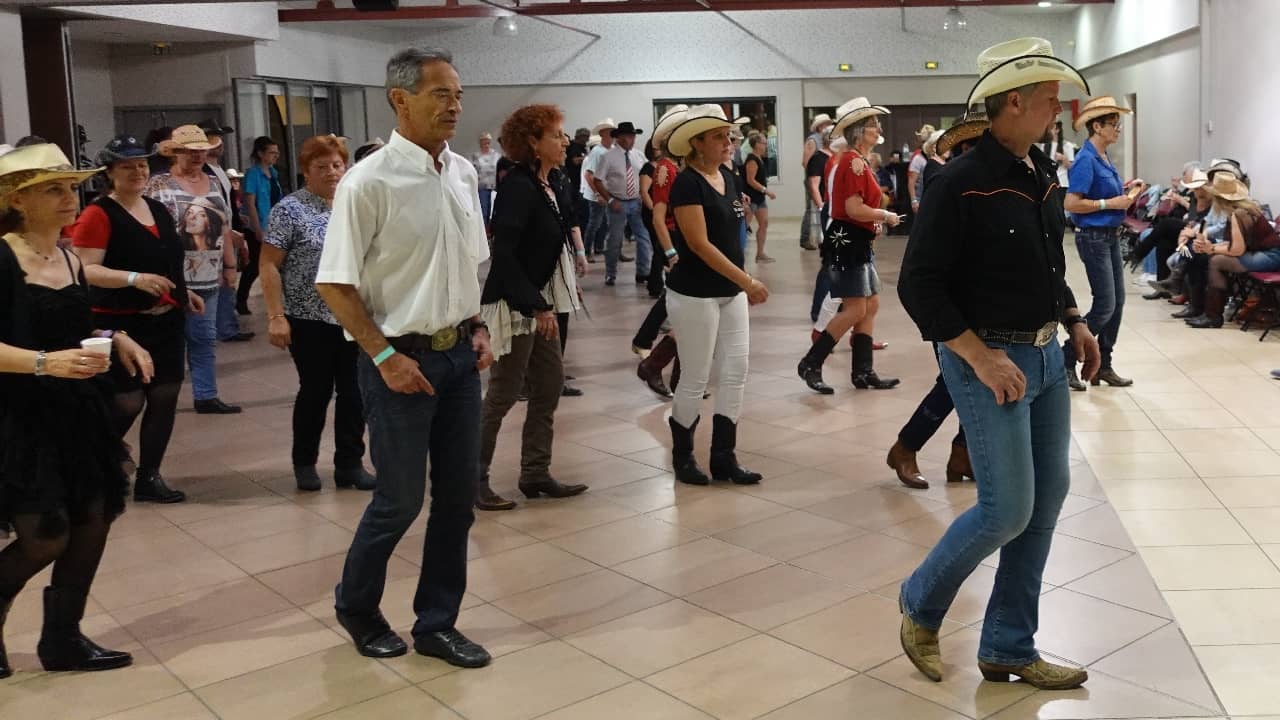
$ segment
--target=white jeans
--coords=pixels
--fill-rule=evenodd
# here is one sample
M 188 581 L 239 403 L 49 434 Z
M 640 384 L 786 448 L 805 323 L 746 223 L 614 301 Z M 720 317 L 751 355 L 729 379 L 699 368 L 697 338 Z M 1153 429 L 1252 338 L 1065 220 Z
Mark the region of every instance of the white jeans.
M 713 297 L 707 298 L 684 296 L 667 288 L 666 297 L 669 319 L 678 342 L 678 352 L 681 365 L 681 379 L 674 398 L 672 416 L 680 425 L 687 428 L 699 417 L 702 400 L 714 365 L 718 371 L 719 383 L 715 393 L 715 413 L 737 422 L 741 411 L 749 360 L 749 326 L 748 303 L 744 292 L 730 297 Z

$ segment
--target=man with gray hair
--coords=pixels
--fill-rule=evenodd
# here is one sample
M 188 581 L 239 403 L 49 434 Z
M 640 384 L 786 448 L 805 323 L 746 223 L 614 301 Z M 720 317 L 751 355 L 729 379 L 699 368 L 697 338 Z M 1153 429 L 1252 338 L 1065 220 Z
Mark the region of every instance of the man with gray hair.
M 480 320 L 478 265 L 489 257 L 474 166 L 449 148 L 461 111 L 462 86 L 447 51 L 413 48 L 397 53 L 387 64 L 387 97 L 397 117 L 397 127 L 386 146 L 349 170 L 337 190 L 316 280 L 318 291 L 350 338 L 362 348 L 358 373 L 378 482 L 348 552 L 341 580 L 335 591 L 337 617 L 363 655 L 382 658 L 403 655 L 408 649 L 380 612 L 388 562 L 397 544 L 422 510 L 430 459 L 431 500 L 414 607 L 414 650 L 461 667 L 479 667 L 489 663 L 490 654 L 460 633 L 455 626 L 466 584 L 467 549 L 478 469 L 481 390 L 479 372 L 492 363 L 487 326 Z

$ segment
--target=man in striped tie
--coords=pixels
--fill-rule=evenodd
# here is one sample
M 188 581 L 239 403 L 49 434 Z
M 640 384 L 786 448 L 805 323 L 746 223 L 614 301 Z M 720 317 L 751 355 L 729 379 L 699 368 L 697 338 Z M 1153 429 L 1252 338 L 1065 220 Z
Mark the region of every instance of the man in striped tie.
M 621 122 L 613 132 L 614 145 L 602 159 L 599 175 L 602 194 L 609 208 L 609 240 L 606 252 L 606 285 L 613 286 L 616 281 L 618 264 L 624 240 L 624 225 L 629 226 L 635 243 L 636 283 L 642 285 L 646 283 L 651 259 L 651 241 L 642 221 L 639 188 L 639 174 L 646 161 L 644 155 L 635 147 L 637 135 L 644 133 L 629 122 Z

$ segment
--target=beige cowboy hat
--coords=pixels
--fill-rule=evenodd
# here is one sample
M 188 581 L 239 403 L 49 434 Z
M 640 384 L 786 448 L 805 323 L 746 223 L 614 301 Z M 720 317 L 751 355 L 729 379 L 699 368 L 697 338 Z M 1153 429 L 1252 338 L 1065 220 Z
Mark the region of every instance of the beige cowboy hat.
M 166 157 L 173 157 L 179 150 L 204 151 L 215 149 L 222 145 L 221 137 L 215 136 L 211 140 L 198 125 L 183 125 L 174 129 L 169 139 L 162 141 L 158 144 L 158 153 Z
M 227 168 L 225 172 L 229 179 L 243 179 L 244 174 L 239 171 L 235 168 Z
M 597 146 L 601 144 L 602 140 L 601 136 L 598 134 L 592 134 L 589 138 L 587 143 L 588 147 L 593 147 Z
M 940 155 L 945 153 L 961 143 L 980 137 L 985 130 L 991 125 L 984 111 L 971 110 L 958 122 L 943 132 L 936 142 L 935 147 L 935 152 Z
M 661 117 L 656 124 L 653 131 L 652 140 L 655 145 L 663 145 L 667 140 L 671 132 L 684 118 L 684 114 L 690 107 L 685 104 L 679 104 L 672 107 L 665 113 Z
M 1205 185 L 1205 189 L 1212 195 L 1227 201 L 1240 201 L 1250 198 L 1249 190 L 1240 179 L 1229 173 L 1218 173 L 1213 176 L 1212 181 Z
M 41 143 L 11 150 L 0 157 L 0 208 L 7 207 L 9 198 L 14 193 L 23 189 L 49 181 L 67 179 L 82 181 L 89 179 L 104 168 L 97 168 L 80 170 L 73 167 L 70 161 L 57 145 L 49 143 Z
M 944 133 L 944 130 L 939 129 L 934 131 L 923 141 L 922 148 L 926 156 L 932 154 L 936 148 L 936 144 Z
M 821 113 L 813 119 L 810 128 L 811 132 L 817 132 L 825 126 L 833 123 L 832 117 L 826 113 Z
M 832 132 L 834 137 L 843 135 L 844 130 L 851 125 L 873 116 L 891 114 L 889 110 L 882 106 L 875 106 L 870 104 L 866 97 L 856 97 L 846 102 L 837 109 L 835 122 Z
M 611 132 L 617 128 L 617 124 L 610 116 L 598 122 L 591 131 L 595 134 L 603 134 L 603 131 Z
M 1073 127 L 1078 133 L 1092 119 L 1112 114 L 1129 114 L 1133 111 L 1119 103 L 1111 96 L 1100 96 L 1091 99 L 1084 105 L 1073 122 Z
M 1034 83 L 1056 81 L 1073 84 L 1088 94 L 1089 90 L 1088 84 L 1078 70 L 1060 59 L 1054 57 L 1051 43 L 1043 38 L 1027 37 L 1001 43 L 986 49 L 979 56 L 977 61 L 980 78 L 971 91 L 966 106 L 981 102 L 990 96 Z
M 1194 190 L 1204 186 L 1208 182 L 1209 178 L 1208 174 L 1204 170 L 1196 168 L 1193 172 L 1190 180 L 1181 184 L 1185 189 Z
M 924 124 L 915 134 L 918 142 L 924 143 L 937 129 L 931 124 Z
M 669 152 L 679 157 L 686 157 L 691 150 L 690 140 L 694 137 L 711 130 L 723 127 L 736 127 L 743 119 L 730 121 L 719 104 L 704 104 L 691 107 L 685 111 L 683 120 L 672 129 L 668 138 L 667 145 Z

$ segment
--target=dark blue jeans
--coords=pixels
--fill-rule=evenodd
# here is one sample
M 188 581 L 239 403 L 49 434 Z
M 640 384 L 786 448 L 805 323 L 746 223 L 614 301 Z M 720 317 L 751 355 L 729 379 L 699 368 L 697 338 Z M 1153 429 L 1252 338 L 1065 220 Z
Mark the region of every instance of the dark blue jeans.
M 445 352 L 423 351 L 411 353 L 436 394 L 400 394 L 389 389 L 369 357 L 362 353 L 357 367 L 367 420 L 372 459 L 378 480 L 346 558 L 342 579 L 335 591 L 337 610 L 343 614 L 364 615 L 378 611 L 385 585 L 387 564 L 396 546 L 423 509 L 429 459 L 431 497 L 418 586 L 413 604 L 417 619 L 412 630 L 414 637 L 454 627 L 465 590 L 468 536 L 474 520 L 475 483 L 479 470 L 481 387 L 475 352 L 466 341 Z
M 933 436 L 954 409 L 954 404 L 941 373 L 936 379 L 935 384 L 900 431 L 899 440 L 905 449 L 918 453 Z M 960 427 L 952 443 L 962 446 L 966 444 L 964 428 Z
M 1112 368 L 1112 353 L 1118 338 L 1125 300 L 1124 269 L 1119 239 L 1116 228 L 1086 228 L 1076 231 L 1075 241 L 1081 260 L 1084 265 L 1092 294 L 1092 301 L 1086 319 L 1089 330 L 1097 337 L 1101 352 L 1101 369 Z M 1077 359 L 1072 345 L 1069 341 L 1063 344 L 1064 362 L 1069 366 L 1074 366 Z
M 1039 657 L 1035 645 L 1042 577 L 1060 510 L 1069 489 L 1070 402 L 1060 347 L 1052 342 L 1042 348 L 1026 345 L 1000 346 L 1026 377 L 1026 394 L 1019 402 L 997 405 L 992 391 L 980 381 L 970 365 L 944 345 L 939 347 L 941 370 L 967 435 L 968 447 L 978 486 L 978 503 L 956 519 L 922 564 L 902 585 L 901 598 L 905 611 L 924 628 L 939 628 L 961 585 L 984 559 L 999 550 L 999 563 L 982 630 L 977 659 L 998 664 L 1024 665 Z
M 816 322 L 823 303 L 829 291 L 830 282 L 824 261 L 818 270 L 811 308 L 811 321 Z M 820 210 L 820 227 L 825 227 L 829 219 L 825 205 Z M 824 238 L 820 236 L 814 240 L 821 246 Z
M 591 254 L 604 254 L 606 250 L 606 244 L 609 234 L 610 211 L 607 206 L 593 201 L 589 201 L 589 221 L 583 238 L 585 251 Z

